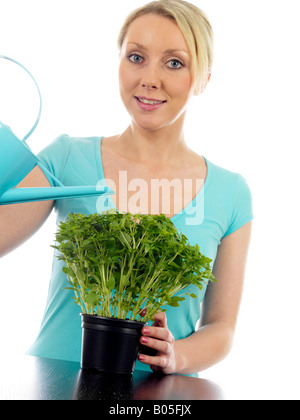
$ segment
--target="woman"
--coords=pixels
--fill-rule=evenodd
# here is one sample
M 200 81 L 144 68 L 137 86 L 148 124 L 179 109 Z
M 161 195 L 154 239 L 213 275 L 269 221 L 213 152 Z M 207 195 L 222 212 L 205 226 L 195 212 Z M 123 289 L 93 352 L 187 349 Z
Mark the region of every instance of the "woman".
M 244 273 L 252 219 L 251 196 L 245 180 L 239 175 L 214 165 L 188 148 L 185 141 L 183 128 L 187 106 L 192 96 L 203 92 L 211 76 L 213 39 L 211 27 L 203 12 L 191 4 L 180 0 L 161 0 L 149 4 L 133 12 L 126 20 L 119 37 L 120 58 L 119 77 L 121 98 L 131 117 L 131 125 L 120 135 L 102 138 L 72 138 L 62 135 L 38 155 L 44 163 L 64 185 L 93 185 L 97 182 L 108 184 L 117 194 L 106 199 L 87 198 L 62 200 L 4 207 L 0 208 L 0 228 L 4 234 L 1 238 L 0 253 L 4 254 L 18 245 L 38 229 L 55 206 L 59 221 L 66 219 L 70 212 L 91 213 L 113 207 L 121 211 L 149 213 L 165 213 L 188 238 L 190 242 L 199 244 L 201 252 L 212 259 L 213 271 L 218 283 L 209 285 L 194 299 L 187 299 L 177 308 L 168 308 L 166 313 L 158 313 L 152 326 L 143 328 L 141 343 L 157 351 L 156 357 L 140 353 L 137 368 L 168 373 L 194 374 L 215 364 L 227 355 L 232 343 L 242 291 Z M 61 262 L 54 257 L 52 275 L 46 308 L 40 332 L 29 353 L 40 356 L 80 361 L 81 331 L 77 307 L 73 304 L 69 292 L 61 290 L 67 285 Z M 37 166 L 19 186 L 48 186 L 53 184 Z

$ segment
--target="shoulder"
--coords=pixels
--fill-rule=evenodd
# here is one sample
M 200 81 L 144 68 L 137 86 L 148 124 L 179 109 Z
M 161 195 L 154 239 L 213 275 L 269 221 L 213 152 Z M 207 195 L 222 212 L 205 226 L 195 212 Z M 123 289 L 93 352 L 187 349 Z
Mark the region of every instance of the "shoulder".
M 209 198 L 208 202 L 213 206 L 210 208 L 217 208 L 226 216 L 227 220 L 224 225 L 227 229 L 227 234 L 233 232 L 234 230 L 253 218 L 252 193 L 247 181 L 244 176 L 239 173 L 224 168 L 207 161 L 209 178 L 206 193 L 206 197 Z
M 54 139 L 49 145 L 50 146 L 60 148 L 67 148 L 75 146 L 84 146 L 88 144 L 93 144 L 95 141 L 100 140 L 101 137 L 95 137 L 97 136 L 89 137 L 85 137 L 71 136 L 67 134 L 61 134 L 61 135 Z
M 71 167 L 76 168 L 84 166 L 85 162 L 95 162 L 96 151 L 100 142 L 101 137 L 74 137 L 66 134 L 62 134 L 56 138 L 37 154 L 40 161 L 47 169 L 59 179 L 61 180 L 67 168 Z
M 236 172 L 234 172 L 222 166 L 217 165 L 206 158 L 205 159 L 207 165 L 208 173 L 211 172 L 211 175 L 215 178 L 224 178 L 228 181 L 232 181 L 238 177 L 240 175 Z
M 243 175 L 237 172 L 232 171 L 221 166 L 215 164 L 211 162 L 205 158 L 207 166 L 207 177 L 210 188 L 216 189 L 221 193 L 222 191 L 227 194 L 235 195 L 238 191 L 243 190 L 248 191 L 250 194 L 250 189 L 247 181 Z
M 101 137 L 77 137 L 71 136 L 67 134 L 62 134 L 56 138 L 49 143 L 43 150 L 39 152 L 39 157 L 44 157 L 48 156 L 57 159 L 62 158 L 66 158 L 71 151 L 82 150 L 87 150 L 87 148 L 94 146 L 97 140 L 100 141 Z

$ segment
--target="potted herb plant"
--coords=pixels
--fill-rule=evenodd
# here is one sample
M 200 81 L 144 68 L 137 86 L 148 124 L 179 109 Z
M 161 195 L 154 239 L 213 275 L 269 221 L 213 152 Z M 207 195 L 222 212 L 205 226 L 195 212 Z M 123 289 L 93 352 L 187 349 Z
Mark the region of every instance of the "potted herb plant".
M 56 235 L 56 243 L 53 247 L 60 252 L 59 258 L 65 262 L 63 270 L 66 274 L 69 284 L 67 288 L 74 291 L 73 301 L 81 307 L 83 333 L 81 367 L 120 373 L 132 373 L 139 348 L 139 340 L 142 328 L 159 310 L 165 310 L 166 305 L 177 306 L 188 296 L 195 298 L 188 286 L 195 285 L 201 290 L 204 282 L 215 280 L 210 267 L 211 260 L 201 253 L 198 245 L 193 246 L 189 244 L 186 236 L 179 233 L 171 220 L 164 215 L 149 215 L 122 213 L 112 210 L 98 214 L 87 215 L 71 213 L 65 222 L 61 222 Z

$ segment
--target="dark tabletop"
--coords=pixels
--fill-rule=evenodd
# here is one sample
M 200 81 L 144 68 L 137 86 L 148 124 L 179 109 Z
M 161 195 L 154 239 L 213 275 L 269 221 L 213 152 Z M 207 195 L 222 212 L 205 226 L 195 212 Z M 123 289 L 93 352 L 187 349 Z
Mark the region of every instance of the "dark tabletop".
M 15 360 L 3 361 L 0 370 L 0 400 L 107 400 L 112 401 L 133 400 L 223 400 L 221 388 L 213 382 L 203 379 L 179 375 L 167 375 L 161 376 L 137 370 L 131 375 L 102 374 L 92 371 L 82 370 L 79 363 L 28 356 L 24 356 Z

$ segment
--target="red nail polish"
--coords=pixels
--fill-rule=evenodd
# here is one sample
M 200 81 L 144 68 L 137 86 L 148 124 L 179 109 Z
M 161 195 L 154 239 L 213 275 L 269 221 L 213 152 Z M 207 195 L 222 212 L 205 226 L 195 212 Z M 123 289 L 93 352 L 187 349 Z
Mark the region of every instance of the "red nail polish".
M 150 333 L 150 329 L 148 327 L 144 327 L 143 329 L 143 333 L 145 334 L 149 334 Z
M 140 354 L 139 356 L 139 360 L 142 361 L 145 359 L 144 355 Z
M 142 337 L 141 340 L 143 343 L 146 343 L 150 340 L 146 337 Z

